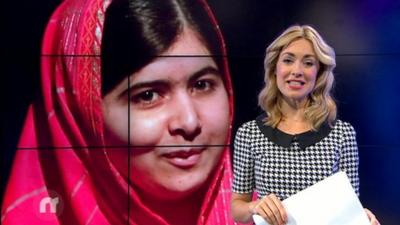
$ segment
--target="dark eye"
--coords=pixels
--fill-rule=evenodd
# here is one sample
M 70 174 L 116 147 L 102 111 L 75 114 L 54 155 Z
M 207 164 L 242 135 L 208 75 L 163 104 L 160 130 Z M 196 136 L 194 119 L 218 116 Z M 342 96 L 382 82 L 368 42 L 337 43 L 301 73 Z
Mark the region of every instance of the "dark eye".
M 197 90 L 207 90 L 211 89 L 212 85 L 210 81 L 204 80 L 199 80 L 194 83 L 194 88 Z
M 132 96 L 132 99 L 134 103 L 143 104 L 151 104 L 158 100 L 160 98 L 160 94 L 157 92 L 153 90 L 146 90 L 144 91 L 139 93 Z

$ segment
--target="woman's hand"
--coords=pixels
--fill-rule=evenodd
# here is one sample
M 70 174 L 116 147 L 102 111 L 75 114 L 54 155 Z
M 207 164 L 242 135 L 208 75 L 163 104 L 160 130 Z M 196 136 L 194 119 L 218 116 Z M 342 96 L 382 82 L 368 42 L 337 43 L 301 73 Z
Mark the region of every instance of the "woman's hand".
M 270 194 L 258 200 L 253 204 L 253 208 L 251 210 L 253 214 L 257 214 L 261 216 L 271 225 L 283 225 L 287 223 L 287 214 L 285 209 L 281 202 L 274 194 Z
M 370 221 L 370 224 L 373 225 L 380 225 L 379 221 L 377 220 L 375 215 L 369 210 L 366 208 L 364 208 L 365 211 Z

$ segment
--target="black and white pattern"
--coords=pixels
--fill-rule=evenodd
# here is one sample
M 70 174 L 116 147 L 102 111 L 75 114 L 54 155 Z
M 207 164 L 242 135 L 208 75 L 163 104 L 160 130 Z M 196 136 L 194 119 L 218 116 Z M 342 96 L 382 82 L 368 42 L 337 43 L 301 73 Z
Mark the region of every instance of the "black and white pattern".
M 348 123 L 337 120 L 333 128 L 329 128 L 328 132 L 318 139 L 314 137 L 315 142 L 303 147 L 301 140 L 294 135 L 283 134 L 278 130 L 266 126 L 254 120 L 242 125 L 237 131 L 234 143 L 234 171 L 233 192 L 238 193 L 248 193 L 257 192 L 259 198 L 271 193 L 273 193 L 282 200 L 308 187 L 340 170 L 346 172 L 357 194 L 359 194 L 358 159 L 358 150 L 354 128 Z M 280 135 L 289 136 L 293 137 L 289 146 L 285 147 L 274 142 L 270 139 L 279 138 Z M 319 132 L 319 130 L 313 134 L 304 134 L 302 138 L 308 141 L 313 140 L 312 136 Z M 271 130 L 273 134 L 267 134 L 261 125 Z

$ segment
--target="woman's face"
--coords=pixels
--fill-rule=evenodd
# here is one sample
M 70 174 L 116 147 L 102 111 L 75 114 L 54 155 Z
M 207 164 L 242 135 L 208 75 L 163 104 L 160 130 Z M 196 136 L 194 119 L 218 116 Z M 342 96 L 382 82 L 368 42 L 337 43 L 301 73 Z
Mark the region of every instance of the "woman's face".
M 289 44 L 280 54 L 277 62 L 276 69 L 277 86 L 285 99 L 293 100 L 299 102 L 304 102 L 307 98 L 314 88 L 319 67 L 319 62 L 311 44 L 308 40 L 300 39 Z
M 220 72 L 212 57 L 203 57 L 211 54 L 204 45 L 191 30 L 186 30 L 166 52 L 119 84 L 116 88 L 106 95 L 103 100 L 103 109 L 105 118 L 106 140 L 106 145 L 131 145 L 128 167 L 128 151 L 108 150 L 111 159 L 121 173 L 130 178 L 131 182 L 143 192 L 158 198 L 173 199 L 184 197 L 197 190 L 204 184 L 220 159 L 223 148 L 227 140 L 229 128 L 229 99 Z

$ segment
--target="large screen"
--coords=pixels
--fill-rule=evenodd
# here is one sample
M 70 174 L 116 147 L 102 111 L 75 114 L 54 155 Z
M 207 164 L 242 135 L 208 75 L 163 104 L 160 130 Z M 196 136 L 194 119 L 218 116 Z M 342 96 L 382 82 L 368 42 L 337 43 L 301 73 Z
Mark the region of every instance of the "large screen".
M 112 224 L 233 224 L 230 206 L 234 141 L 238 129 L 243 123 L 253 120 L 263 112 L 258 103 L 258 96 L 264 85 L 264 60 L 267 47 L 290 25 L 312 25 L 336 52 L 335 81 L 333 95 L 337 105 L 339 119 L 350 123 L 355 129 L 359 156 L 360 202 L 375 214 L 381 224 L 399 224 L 400 196 L 397 188 L 400 184 L 399 166 L 400 152 L 399 109 L 400 83 L 396 71 L 400 56 L 400 43 L 398 39 L 400 15 L 400 3 L 396 1 L 247 1 L 243 0 L 131 1 L 125 0 L 103 1 L 46 1 L 37 2 L 7 2 L 3 35 L 2 55 L 1 168 L 2 224 L 20 224 L 29 221 L 41 221 L 45 224 L 56 224 L 55 221 L 67 221 L 71 224 L 102 224 L 106 221 Z

